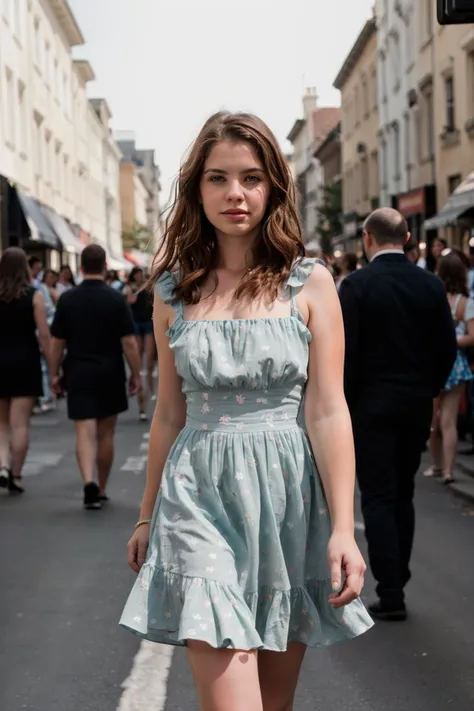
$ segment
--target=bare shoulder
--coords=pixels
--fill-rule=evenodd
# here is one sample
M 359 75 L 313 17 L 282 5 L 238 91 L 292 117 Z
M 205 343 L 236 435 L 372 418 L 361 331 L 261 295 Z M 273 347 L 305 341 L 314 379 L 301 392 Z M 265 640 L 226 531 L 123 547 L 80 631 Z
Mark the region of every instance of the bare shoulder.
M 302 289 L 302 294 L 308 302 L 314 302 L 314 298 L 332 294 L 337 296 L 337 293 L 333 277 L 328 269 L 324 264 L 316 263 L 313 269 L 309 275 Z

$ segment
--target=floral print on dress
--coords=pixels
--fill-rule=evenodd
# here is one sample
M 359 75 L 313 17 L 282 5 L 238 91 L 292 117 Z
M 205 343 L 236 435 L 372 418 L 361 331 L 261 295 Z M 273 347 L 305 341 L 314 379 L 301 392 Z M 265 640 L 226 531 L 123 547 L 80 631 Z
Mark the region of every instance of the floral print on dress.
M 169 454 L 153 516 L 147 558 L 125 606 L 120 624 L 141 637 L 166 644 L 185 645 L 188 638 L 201 640 L 216 648 L 287 650 L 288 642 L 299 641 L 313 647 L 326 646 L 361 634 L 373 625 L 360 599 L 337 611 L 327 603 L 332 588 L 326 550 L 332 527 L 325 497 L 307 435 L 299 424 L 298 417 L 306 383 L 310 335 L 295 306 L 295 290 L 303 285 L 318 260 L 299 260 L 288 278 L 289 308 L 288 318 L 187 322 L 183 317 L 183 305 L 174 299 L 175 276 L 165 272 L 156 285 L 163 300 L 174 308 L 177 318 L 167 333 L 187 403 L 187 420 Z

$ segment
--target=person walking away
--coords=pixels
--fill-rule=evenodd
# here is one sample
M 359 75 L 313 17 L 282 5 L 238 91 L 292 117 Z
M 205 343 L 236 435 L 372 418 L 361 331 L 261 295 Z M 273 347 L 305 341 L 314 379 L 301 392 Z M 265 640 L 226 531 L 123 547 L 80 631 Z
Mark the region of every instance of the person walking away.
M 452 319 L 443 284 L 436 276 L 411 264 L 403 252 L 404 245 L 410 238 L 406 221 L 400 213 L 390 208 L 381 208 L 372 213 L 364 223 L 363 242 L 370 265 L 346 278 L 341 286 L 340 295 L 346 335 L 345 390 L 352 418 L 356 455 L 356 466 L 371 569 L 377 583 L 378 601 L 368 608 L 373 617 L 390 620 L 402 620 L 407 618 L 404 589 L 410 578 L 410 561 L 415 529 L 414 498 L 415 476 L 420 465 L 421 455 L 429 436 L 433 400 L 443 388 L 455 360 L 457 348 Z
M 135 326 L 135 332 L 142 364 L 145 356 L 147 392 L 143 387 L 138 396 L 140 420 L 144 422 L 148 420 L 146 410 L 148 398 L 153 398 L 155 388 L 153 375 L 156 359 L 156 350 L 153 332 L 153 305 L 149 292 L 143 288 L 145 283 L 143 269 L 135 266 L 130 273 L 128 282 L 123 291 L 125 297 L 131 308 Z
M 354 537 L 354 455 L 350 419 L 343 391 L 343 324 L 336 290 L 330 272 L 314 259 L 305 259 L 293 180 L 276 138 L 261 120 L 252 115 L 219 113 L 208 119 L 180 172 L 178 194 L 156 264 L 154 326 L 159 352 L 158 400 L 151 427 L 147 479 L 139 520 L 128 547 L 128 563 L 138 575 L 120 622 L 126 629 L 152 641 L 186 646 L 202 711 L 256 711 L 293 708 L 295 689 L 306 648 L 324 646 L 362 634 L 373 624 L 360 599 L 365 566 Z M 304 389 L 306 433 L 297 421 Z M 189 227 L 183 232 L 183 214 Z
M 64 265 L 60 267 L 59 278 L 56 285 L 56 291 L 58 295 L 58 299 L 63 293 L 72 289 L 76 285 L 72 271 L 69 265 Z
M 348 275 L 357 270 L 358 266 L 358 256 L 354 253 L 346 253 L 339 259 L 340 272 L 335 281 L 336 287 L 338 292 L 343 281 Z
M 474 379 L 466 354 L 466 349 L 474 346 L 474 301 L 469 295 L 467 284 L 467 269 L 457 254 L 453 251 L 438 261 L 437 275 L 445 287 L 455 329 L 458 349 L 454 364 L 440 396 L 435 403 L 433 424 L 430 439 L 430 450 L 434 465 L 424 473 L 428 475 L 441 475 L 445 484 L 453 483 L 453 470 L 456 458 L 458 439 L 457 424 L 462 395 L 466 390 L 466 385 Z
M 443 238 L 437 237 L 433 242 L 430 249 L 428 251 L 426 259 L 426 269 L 432 273 L 436 273 L 437 267 L 438 262 L 441 257 L 443 253 L 448 247 L 446 240 Z
M 0 260 L 0 331 L 2 335 L 0 349 L 0 486 L 8 489 L 11 494 L 20 494 L 24 492 L 22 481 L 22 470 L 28 450 L 30 419 L 35 401 L 43 394 L 41 362 L 39 343 L 48 363 L 50 348 L 50 336 L 43 295 L 31 285 L 32 277 L 25 252 L 15 246 L 5 250 Z
M 129 395 L 137 394 L 140 386 L 140 360 L 134 334 L 134 326 L 129 307 L 119 293 L 107 287 L 104 280 L 106 261 L 105 251 L 99 245 L 87 245 L 81 255 L 82 283 L 76 288 L 66 292 L 59 299 L 51 331 L 53 336 L 51 349 L 52 357 L 53 387 L 59 393 L 62 389 L 59 371 L 65 348 L 67 352 L 64 364 L 64 379 L 69 419 L 75 422 L 76 434 L 76 454 L 84 485 L 84 506 L 88 509 L 100 508 L 107 499 L 106 488 L 114 457 L 114 437 L 117 415 L 127 409 L 126 379 L 123 354 L 130 366 Z M 96 466 L 99 486 L 95 481 Z

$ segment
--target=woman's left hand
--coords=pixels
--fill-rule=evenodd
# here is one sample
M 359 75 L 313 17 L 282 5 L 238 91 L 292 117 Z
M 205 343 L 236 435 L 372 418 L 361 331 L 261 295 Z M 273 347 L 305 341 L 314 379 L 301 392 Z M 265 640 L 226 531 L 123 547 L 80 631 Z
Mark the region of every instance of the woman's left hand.
M 328 554 L 331 577 L 331 582 L 334 592 L 329 595 L 329 603 L 336 609 L 348 604 L 360 596 L 364 583 L 364 576 L 366 569 L 365 563 L 352 533 L 333 532 L 328 545 Z M 345 578 L 343 589 L 341 588 L 343 574 Z

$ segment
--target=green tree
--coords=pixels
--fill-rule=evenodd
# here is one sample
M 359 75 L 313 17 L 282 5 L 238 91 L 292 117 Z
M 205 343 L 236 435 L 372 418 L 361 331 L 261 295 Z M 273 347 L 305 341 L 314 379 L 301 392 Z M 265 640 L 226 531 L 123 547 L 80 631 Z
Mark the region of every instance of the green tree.
M 151 235 L 148 228 L 137 221 L 136 220 L 132 226 L 122 231 L 122 241 L 124 250 L 129 251 L 133 249 L 137 249 L 141 251 L 146 251 L 151 239 Z
M 325 254 L 332 254 L 332 239 L 342 233 L 342 183 L 338 182 L 322 186 L 323 198 L 321 205 L 317 208 L 318 212 L 318 232 L 320 236 L 322 249 Z

